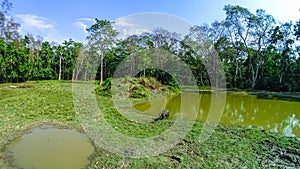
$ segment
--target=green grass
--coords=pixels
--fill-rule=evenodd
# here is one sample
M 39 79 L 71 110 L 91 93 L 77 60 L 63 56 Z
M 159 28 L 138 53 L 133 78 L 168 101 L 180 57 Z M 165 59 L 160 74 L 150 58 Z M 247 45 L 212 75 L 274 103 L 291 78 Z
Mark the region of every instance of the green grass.
M 202 127 L 202 123 L 196 122 L 192 129 L 182 141 L 173 148 L 158 156 L 146 158 L 131 158 L 119 156 L 111 153 L 100 147 L 96 147 L 95 153 L 91 158 L 91 163 L 86 167 L 92 169 L 103 168 L 286 168 L 300 168 L 300 142 L 295 138 L 285 137 L 257 129 L 218 126 L 210 138 L 205 143 L 199 143 L 198 140 Z M 72 83 L 69 81 L 41 81 L 37 82 L 29 82 L 21 84 L 0 84 L 0 168 L 10 168 L 4 158 L 5 146 L 12 140 L 31 128 L 43 123 L 48 123 L 62 125 L 66 127 L 80 129 L 81 127 L 73 106 L 72 91 Z M 97 96 L 97 99 L 101 104 L 105 119 L 111 126 L 115 127 L 117 131 L 129 136 L 140 138 L 154 136 L 162 132 L 174 123 L 170 120 L 159 121 L 154 124 L 146 124 L 136 123 L 125 118 L 115 109 L 110 97 L 101 96 Z

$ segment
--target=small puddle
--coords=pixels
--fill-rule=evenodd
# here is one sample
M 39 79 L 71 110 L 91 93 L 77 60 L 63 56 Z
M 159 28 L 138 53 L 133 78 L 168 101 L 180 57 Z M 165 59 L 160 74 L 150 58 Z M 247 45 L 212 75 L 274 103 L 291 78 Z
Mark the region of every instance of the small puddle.
M 67 129 L 59 129 L 52 126 L 41 126 L 43 127 L 33 129 L 21 137 L 18 138 L 11 143 L 7 148 L 7 157 L 11 164 L 17 167 L 25 169 L 55 169 L 53 168 L 62 169 L 80 169 L 85 167 L 89 162 L 88 157 L 92 154 L 94 150 L 92 145 L 90 141 L 87 136 L 75 130 Z

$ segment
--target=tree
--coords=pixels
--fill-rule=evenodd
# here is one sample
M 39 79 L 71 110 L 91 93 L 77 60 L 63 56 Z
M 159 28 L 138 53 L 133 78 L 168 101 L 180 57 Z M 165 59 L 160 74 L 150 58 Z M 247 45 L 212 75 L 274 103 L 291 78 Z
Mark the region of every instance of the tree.
M 178 33 L 174 32 L 169 32 L 169 31 L 162 28 L 157 28 L 152 32 L 147 34 L 150 39 L 150 40 L 155 48 L 161 48 L 171 51 L 169 52 L 174 52 L 177 48 L 179 44 L 179 39 L 180 35 Z
M 228 87 L 244 88 L 244 83 L 241 83 L 246 80 L 243 78 L 244 66 L 243 66 L 245 59 L 242 45 L 238 42 L 237 37 L 235 33 L 232 29 L 228 29 L 228 24 L 224 21 L 216 21 L 209 25 L 205 24 L 205 25 L 199 27 L 198 29 L 202 32 L 203 36 L 210 40 L 214 45 L 214 47 L 218 53 L 219 56 L 226 74 L 227 84 Z
M 208 37 L 202 32 L 201 27 L 197 26 L 195 26 L 190 29 L 190 33 L 180 42 L 181 46 L 181 51 L 179 55 L 185 63 L 187 63 L 190 67 L 200 86 L 206 86 L 215 83 L 209 80 L 209 73 L 213 73 L 212 69 L 214 64 L 213 62 L 214 60 L 211 54 L 211 50 L 212 45 L 211 41 L 209 41 Z M 204 67 L 207 66 L 210 65 L 210 67 Z
M 5 61 L 7 53 L 7 46 L 5 42 L 1 37 L 0 39 L 0 83 L 2 83 L 6 82 L 6 66 L 5 62 L 7 61 Z
M 63 43 L 61 47 L 62 49 L 59 54 L 61 65 L 63 65 L 63 75 L 64 79 L 74 79 L 75 77 L 75 69 L 76 59 L 78 58 L 80 51 L 82 47 L 82 43 L 76 42 L 74 40 L 70 39 L 67 41 L 66 39 Z
M 296 41 L 298 41 L 299 43 L 300 39 L 300 19 L 295 23 L 294 28 L 294 36 L 296 37 Z M 300 45 L 297 45 L 296 50 L 297 54 L 298 52 L 298 57 L 300 57 Z
M 272 16 L 265 13 L 265 11 L 260 9 L 256 10 L 256 15 L 252 14 L 248 9 L 238 6 L 225 5 L 224 9 L 226 12 L 226 25 L 231 32 L 232 39 L 234 40 L 234 44 L 242 45 L 243 48 L 241 48 L 246 55 L 247 59 L 245 63 L 249 65 L 250 83 L 250 88 L 254 90 L 259 73 L 261 67 L 264 63 L 264 59 L 262 57 L 261 53 L 263 49 L 267 47 L 269 43 L 268 38 L 268 34 L 270 30 L 272 30 L 273 26 L 275 22 Z
M 103 59 L 105 55 L 105 52 L 115 45 L 116 41 L 116 37 L 118 33 L 113 27 L 111 22 L 107 20 L 100 20 L 96 18 L 94 23 L 91 27 L 87 28 L 88 33 L 89 31 L 89 36 L 87 37 L 90 48 L 93 52 L 97 52 L 99 54 L 100 60 L 100 85 L 102 84 L 103 80 Z
M 29 48 L 29 68 L 28 75 L 29 79 L 34 80 L 40 79 L 39 78 L 39 70 L 41 66 L 40 65 L 41 61 L 40 57 L 40 53 L 42 46 L 43 40 L 41 36 L 33 37 L 34 36 L 30 34 L 26 34 L 28 35 L 25 35 L 23 40 L 27 48 Z
M 53 69 L 53 65 L 54 65 L 56 61 L 55 59 L 55 55 L 53 50 L 49 42 L 45 41 L 42 43 L 41 52 L 40 50 L 41 65 L 40 74 L 42 77 L 40 78 L 48 80 L 56 78 L 55 77 L 55 71 Z
M 12 3 L 8 0 L 4 0 L 1 2 L 0 13 L 0 37 L 4 39 L 5 42 L 10 42 L 19 37 L 19 33 L 18 30 L 20 26 L 20 24 L 16 23 L 13 19 L 13 18 L 8 15 L 8 11 L 12 8 Z
M 287 22 L 280 25 L 281 26 L 276 26 L 271 34 L 271 42 L 274 46 L 277 52 L 278 53 L 274 59 L 277 61 L 275 66 L 274 69 L 276 69 L 276 75 L 278 76 L 279 82 L 279 86 L 282 87 L 284 81 L 284 77 L 289 73 L 291 73 L 291 68 L 293 60 L 295 60 L 294 53 L 294 39 L 292 29 L 292 24 L 291 22 Z

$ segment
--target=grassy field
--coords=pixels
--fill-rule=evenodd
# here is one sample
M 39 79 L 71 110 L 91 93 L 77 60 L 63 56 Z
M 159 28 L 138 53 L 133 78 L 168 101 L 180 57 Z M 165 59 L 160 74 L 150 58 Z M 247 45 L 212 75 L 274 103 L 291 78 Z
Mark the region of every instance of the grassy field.
M 91 159 L 88 168 L 94 169 L 99 168 L 300 168 L 300 143 L 299 139 L 285 137 L 257 129 L 239 128 L 230 128 L 223 126 L 218 126 L 212 136 L 205 143 L 199 143 L 198 138 L 203 125 L 202 123 L 196 122 L 191 130 L 188 134 L 178 145 L 161 155 L 147 158 L 131 158 L 119 156 L 111 153 L 100 147 L 95 147 L 95 152 Z M 41 81 L 37 82 L 29 82 L 17 84 L 0 84 L 0 168 L 11 168 L 4 159 L 5 146 L 12 140 L 31 128 L 46 123 L 55 124 L 70 128 L 75 128 L 81 130 L 81 126 L 74 109 L 72 94 L 72 83 L 69 81 Z M 105 107 L 104 112 L 106 120 L 120 132 L 126 135 L 134 137 L 146 137 L 160 133 L 169 127 L 174 122 L 170 120 L 159 121 L 152 125 L 147 125 L 130 121 L 123 117 L 114 107 L 109 97 L 101 96 L 97 96 L 98 101 L 101 100 L 101 104 Z

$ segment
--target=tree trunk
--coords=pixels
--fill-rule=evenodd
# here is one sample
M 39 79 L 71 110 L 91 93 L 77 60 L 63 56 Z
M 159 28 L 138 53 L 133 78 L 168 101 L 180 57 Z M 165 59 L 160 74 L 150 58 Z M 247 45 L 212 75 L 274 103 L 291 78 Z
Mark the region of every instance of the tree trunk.
M 72 75 L 72 80 L 75 80 L 75 70 L 73 70 Z
M 281 86 L 283 77 L 283 72 L 281 72 L 279 76 L 279 83 Z
M 100 63 L 100 85 L 102 85 L 103 81 L 103 57 L 101 54 Z
M 61 66 L 62 62 L 61 57 L 63 56 L 60 56 L 59 63 L 59 79 L 57 80 L 61 80 Z

